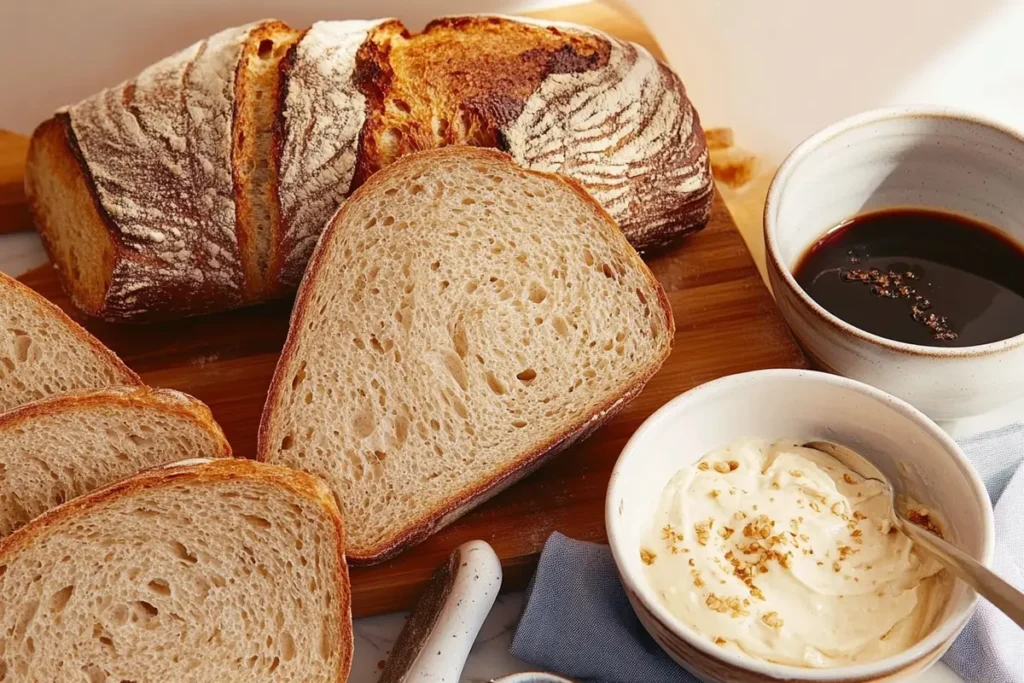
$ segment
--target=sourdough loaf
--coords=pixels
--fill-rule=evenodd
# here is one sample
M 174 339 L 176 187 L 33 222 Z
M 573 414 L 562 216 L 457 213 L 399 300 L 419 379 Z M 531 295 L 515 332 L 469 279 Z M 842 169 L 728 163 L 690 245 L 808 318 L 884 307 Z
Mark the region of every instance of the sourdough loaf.
M 150 67 L 134 79 L 64 109 L 37 129 L 30 148 L 25 185 L 44 241 L 74 302 L 88 313 L 119 321 L 171 318 L 237 307 L 288 293 L 296 287 L 321 230 L 345 197 L 377 170 L 410 152 L 457 144 L 499 148 L 525 167 L 574 177 L 604 205 L 637 249 L 655 246 L 703 226 L 709 215 L 713 189 L 700 122 L 678 77 L 643 48 L 581 26 L 488 16 L 439 18 L 414 37 L 396 20 L 319 22 L 302 32 L 271 20 L 223 31 Z
M 55 508 L 0 542 L 0 681 L 129 681 L 342 683 L 347 679 L 352 653 L 350 595 L 341 518 L 329 491 L 312 476 L 245 460 L 224 459 L 211 461 L 196 460 L 153 469 Z
M 119 385 L 140 385 L 142 380 L 123 364 L 119 358 L 57 307 L 20 282 L 0 273 L 0 414 L 26 403 L 73 390 Z
M 207 406 L 194 398 L 172 390 L 138 387 L 116 388 L 73 392 L 35 402 L 0 415 L 0 537 L 10 533 L 46 511 L 69 500 L 153 466 L 191 458 L 218 458 L 231 456 L 231 449 Z
M 305 470 L 322 477 L 343 504 L 349 536 L 349 560 L 354 563 L 377 562 L 403 550 L 539 466 L 544 459 L 590 432 L 635 397 L 669 354 L 675 326 L 665 293 L 605 211 L 573 180 L 521 169 L 502 153 L 464 145 L 406 156 L 374 175 L 351 196 L 328 224 L 300 288 L 286 344 L 271 385 L 260 428 L 258 459 Z

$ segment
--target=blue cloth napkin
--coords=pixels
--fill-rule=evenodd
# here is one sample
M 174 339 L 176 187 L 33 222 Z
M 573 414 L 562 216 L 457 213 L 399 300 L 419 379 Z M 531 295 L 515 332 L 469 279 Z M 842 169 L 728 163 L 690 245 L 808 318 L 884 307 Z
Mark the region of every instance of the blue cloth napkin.
M 634 614 L 621 586 L 608 546 L 576 541 L 555 532 L 547 541 L 528 592 L 523 613 L 513 638 L 511 654 L 537 666 L 569 677 L 613 683 L 648 683 L 652 681 L 698 683 L 695 678 L 673 663 L 647 633 Z M 994 506 L 996 545 L 993 569 L 1021 589 L 1024 585 L 1024 423 L 960 440 L 960 444 L 982 477 Z M 1024 632 L 995 608 L 982 599 L 974 616 L 943 660 L 969 683 L 1024 683 Z

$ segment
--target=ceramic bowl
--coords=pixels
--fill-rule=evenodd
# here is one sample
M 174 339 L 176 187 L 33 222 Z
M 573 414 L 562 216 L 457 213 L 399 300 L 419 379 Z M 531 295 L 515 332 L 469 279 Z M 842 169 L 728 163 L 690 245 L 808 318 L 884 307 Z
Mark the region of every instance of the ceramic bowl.
M 807 139 L 781 165 L 769 189 L 764 216 L 767 271 L 780 310 L 806 354 L 819 368 L 866 382 L 912 403 L 935 420 L 947 422 L 984 414 L 1024 396 L 1024 335 L 985 345 L 960 348 L 937 348 L 897 342 L 863 331 L 837 318 L 812 300 L 797 283 L 791 272 L 801 257 L 827 231 L 859 213 L 895 207 L 925 207 L 965 215 L 994 226 L 1020 244 L 1024 239 L 1024 137 L 990 122 L 946 110 L 903 108 L 873 111 L 840 121 Z
M 993 519 L 986 491 L 979 477 L 954 441 L 931 420 L 907 403 L 860 382 L 824 373 L 804 370 L 768 370 L 730 376 L 700 386 L 673 399 L 644 422 L 624 448 L 613 471 L 606 499 L 606 525 L 612 553 L 632 607 L 650 634 L 673 659 L 701 679 L 729 683 L 762 683 L 770 681 L 887 682 L 903 680 L 919 673 L 939 659 L 969 620 L 978 596 L 964 584 L 956 581 L 941 619 L 929 636 L 900 654 L 872 663 L 823 670 L 773 664 L 724 650 L 671 615 L 648 582 L 640 554 L 641 542 L 647 537 L 663 487 L 676 472 L 713 450 L 743 437 L 829 439 L 849 446 L 870 458 L 890 477 L 902 476 L 910 486 L 909 494 L 938 510 L 948 525 L 948 538 L 961 549 L 988 565 L 994 545 Z

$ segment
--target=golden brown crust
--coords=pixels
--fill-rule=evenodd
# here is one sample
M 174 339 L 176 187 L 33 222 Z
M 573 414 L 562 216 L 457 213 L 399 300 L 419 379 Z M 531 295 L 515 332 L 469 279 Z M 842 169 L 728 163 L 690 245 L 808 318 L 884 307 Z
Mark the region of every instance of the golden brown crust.
M 118 356 L 68 316 L 57 306 L 20 282 L 0 272 L 0 295 L 4 288 L 15 291 L 18 295 L 33 299 L 39 307 L 47 311 L 53 318 L 56 323 L 64 327 L 80 341 L 91 348 L 97 358 L 101 359 L 116 377 L 116 384 L 130 386 L 142 385 L 142 380 L 138 375 L 124 364 Z
M 209 434 L 216 446 L 215 458 L 226 458 L 232 455 L 231 447 L 207 405 L 195 398 L 181 392 L 144 386 L 126 386 L 100 389 L 73 391 L 25 404 L 0 415 L 0 432 L 14 428 L 26 421 L 54 414 L 93 408 L 99 408 L 117 405 L 122 407 L 154 410 L 173 415 L 194 423 Z
M 198 485 L 243 479 L 277 486 L 318 504 L 332 521 L 338 537 L 337 577 L 339 614 L 341 626 L 351 623 L 351 592 L 345 554 L 345 536 L 343 520 L 333 496 L 324 484 L 311 475 L 286 468 L 240 459 L 228 458 L 219 460 L 196 461 L 159 466 L 147 469 L 129 478 L 72 500 L 48 511 L 14 533 L 0 540 L 0 565 L 10 553 L 29 545 L 59 522 L 87 514 L 90 510 L 141 491 L 161 488 L 180 483 Z M 347 680 L 352 658 L 352 637 L 349 629 L 349 647 L 342 650 L 337 683 L 343 683 Z
M 351 189 L 358 187 L 373 173 L 406 154 L 459 144 L 505 149 L 501 128 L 515 119 L 546 77 L 559 73 L 578 73 L 606 66 L 610 49 L 608 42 L 591 33 L 566 33 L 498 16 L 456 16 L 436 19 L 428 24 L 422 33 L 411 38 L 398 22 L 382 25 L 367 41 L 358 56 L 356 82 L 368 100 L 368 118 L 363 131 L 357 170 Z
M 610 397 L 587 417 L 568 427 L 535 450 L 520 457 L 496 475 L 467 492 L 461 492 L 410 523 L 404 533 L 367 553 L 348 552 L 349 561 L 355 566 L 373 564 L 389 559 L 418 543 L 454 519 L 533 472 L 553 456 L 576 441 L 585 438 L 637 396 L 669 356 L 675 332 L 675 323 L 667 295 L 636 252 L 631 248 L 612 218 L 578 182 L 560 175 L 522 169 L 526 174 L 558 181 L 569 187 L 602 217 L 606 225 L 627 248 L 637 267 L 644 271 L 650 284 L 658 294 L 658 300 L 664 315 L 669 339 L 659 358 L 643 371 L 621 395 Z M 300 333 L 299 324 L 309 305 L 312 284 L 325 264 L 327 245 L 345 218 L 348 201 L 328 224 L 312 257 L 296 298 L 288 335 L 268 391 L 268 395 L 260 423 L 256 460 L 267 463 L 276 440 L 270 434 L 273 409 L 290 373 L 286 369 L 295 354 Z M 464 146 L 455 146 L 403 156 L 390 166 L 397 171 L 430 156 L 439 163 L 451 156 L 515 164 L 507 154 L 495 150 Z M 375 187 L 389 181 L 386 173 L 373 175 L 354 194 L 373 192 Z
M 280 21 L 271 20 L 262 23 L 251 30 L 236 68 L 232 156 L 232 173 L 234 187 L 238 245 L 245 277 L 246 292 L 251 301 L 256 302 L 284 294 L 279 282 L 268 274 L 268 265 L 273 257 L 276 236 L 281 233 L 281 208 L 277 196 L 279 168 L 279 155 L 272 153 L 275 112 L 282 92 L 280 62 L 303 33 Z M 261 71 L 251 76 L 249 68 Z

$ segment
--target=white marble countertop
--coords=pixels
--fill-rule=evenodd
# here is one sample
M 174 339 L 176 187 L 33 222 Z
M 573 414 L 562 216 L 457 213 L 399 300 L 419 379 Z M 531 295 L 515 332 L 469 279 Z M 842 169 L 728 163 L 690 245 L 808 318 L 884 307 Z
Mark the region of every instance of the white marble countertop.
M 480 633 L 463 673 L 462 683 L 483 683 L 494 677 L 535 668 L 509 655 L 511 637 L 522 606 L 522 593 L 511 593 L 499 597 Z M 376 680 L 386 658 L 405 622 L 406 613 L 397 613 L 355 620 L 355 654 L 350 683 L 372 683 Z M 0 271 L 16 276 L 47 261 L 36 234 L 0 235 Z M 915 683 L 957 683 L 961 680 L 941 663 L 917 679 Z

